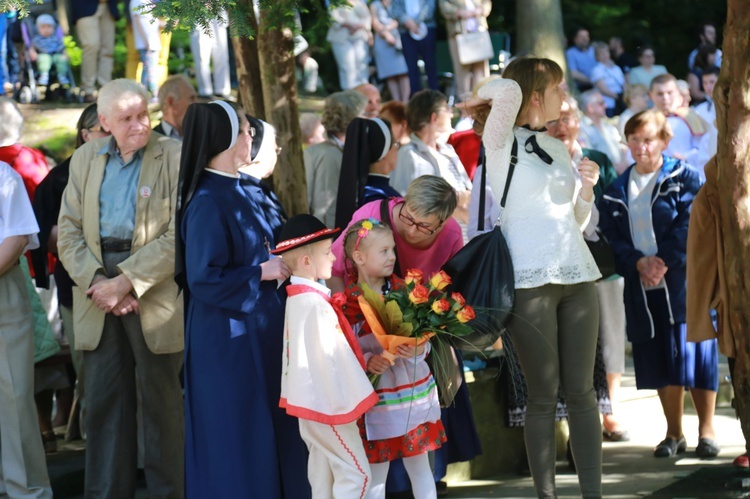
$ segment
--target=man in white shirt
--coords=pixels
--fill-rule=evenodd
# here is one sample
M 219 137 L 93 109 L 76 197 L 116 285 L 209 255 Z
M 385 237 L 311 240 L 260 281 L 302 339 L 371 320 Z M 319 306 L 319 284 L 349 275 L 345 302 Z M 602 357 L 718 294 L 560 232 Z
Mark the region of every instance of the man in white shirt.
M 607 120 L 605 103 L 602 94 L 596 90 L 589 90 L 580 95 L 580 101 L 584 116 L 581 122 L 580 136 L 579 141 L 583 147 L 600 151 L 605 153 L 615 167 L 617 172 L 621 173 L 627 167 L 627 157 L 624 144 L 616 127 Z
M 695 107 L 695 112 L 710 125 L 715 127 L 716 111 L 713 95 L 714 88 L 719 78 L 720 70 L 718 67 L 713 67 L 705 70 L 702 74 L 702 82 L 705 94 L 706 94 L 706 100 Z
M 673 137 L 664 153 L 668 156 L 683 160 L 692 165 L 696 165 L 699 147 L 702 136 L 709 130 L 709 126 L 692 108 L 682 107 L 682 99 L 677 84 L 676 78 L 671 73 L 658 76 L 652 80 L 649 95 L 656 108 L 665 115 L 673 133 Z
M 702 82 L 707 98 L 704 102 L 695 107 L 695 112 L 709 124 L 709 130 L 701 139 L 695 166 L 702 171 L 706 163 L 716 154 L 718 134 L 716 120 L 716 108 L 713 99 L 713 91 L 718 79 L 720 71 L 718 67 L 707 69 L 702 75 Z

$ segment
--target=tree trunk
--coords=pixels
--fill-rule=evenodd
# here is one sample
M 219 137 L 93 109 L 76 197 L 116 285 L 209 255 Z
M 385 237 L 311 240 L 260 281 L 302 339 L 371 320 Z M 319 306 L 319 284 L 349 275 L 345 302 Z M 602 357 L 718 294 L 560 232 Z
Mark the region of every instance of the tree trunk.
M 564 38 L 561 6 L 559 0 L 516 0 L 516 31 L 518 35 L 517 51 L 522 54 L 529 54 L 554 60 L 565 70 L 567 66 L 564 53 Z
M 252 116 L 265 120 L 265 107 L 263 99 L 263 90 L 261 78 L 257 37 L 258 29 L 258 23 L 255 17 L 251 0 L 244 0 L 247 16 L 247 22 L 252 28 L 256 34 L 256 38 L 251 39 L 247 37 L 232 37 L 232 43 L 234 48 L 240 100 L 245 111 Z
M 277 140 L 282 149 L 274 175 L 274 190 L 289 216 L 308 212 L 306 179 L 301 146 L 301 133 L 299 125 L 299 105 L 296 84 L 293 32 L 288 28 L 279 28 L 271 25 L 262 11 L 257 36 L 263 94 L 267 121 L 273 124 L 277 131 Z
M 724 30 L 723 59 L 720 77 L 714 92 L 717 114 L 718 137 L 717 166 L 717 184 L 721 193 L 720 208 L 724 247 L 725 272 L 728 286 L 729 320 L 734 338 L 737 355 L 734 373 L 735 394 L 744 434 L 747 440 L 750 436 L 750 360 L 750 102 L 747 98 L 750 93 L 750 41 L 746 35 L 750 30 L 750 11 L 745 0 L 728 0 L 727 23 Z

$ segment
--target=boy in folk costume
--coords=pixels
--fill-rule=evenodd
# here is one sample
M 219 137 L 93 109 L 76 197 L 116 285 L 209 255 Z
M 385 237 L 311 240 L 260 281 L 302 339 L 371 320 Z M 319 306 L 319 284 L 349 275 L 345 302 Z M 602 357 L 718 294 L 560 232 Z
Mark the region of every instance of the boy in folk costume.
M 290 219 L 281 230 L 280 240 L 272 254 L 280 254 L 292 273 L 291 284 L 286 287 L 288 298 L 286 306 L 280 406 L 299 419 L 300 433 L 309 450 L 308 477 L 315 498 L 364 498 L 371 480 L 368 461 L 359 434 L 357 420 L 379 401 L 366 375 L 364 359 L 356 338 L 341 310 L 346 299 L 342 294 L 331 298 L 330 290 L 317 281 L 330 278 L 334 257 L 330 246 L 339 229 L 329 229 L 313 215 L 298 215 Z
M 664 153 L 665 155 L 681 159 L 693 166 L 697 164 L 700 143 L 702 136 L 708 132 L 710 127 L 692 108 L 682 106 L 682 101 L 677 84 L 676 78 L 670 74 L 656 76 L 651 82 L 649 95 L 656 108 L 665 115 L 673 133 L 673 137 L 669 142 L 668 146 Z

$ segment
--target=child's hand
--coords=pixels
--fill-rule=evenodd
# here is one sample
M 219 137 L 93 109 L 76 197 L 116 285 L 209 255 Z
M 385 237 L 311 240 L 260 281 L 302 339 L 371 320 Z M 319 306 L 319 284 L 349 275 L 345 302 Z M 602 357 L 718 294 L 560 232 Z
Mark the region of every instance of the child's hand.
M 390 362 L 386 359 L 380 355 L 374 355 L 368 360 L 367 367 L 367 371 L 373 374 L 381 375 L 388 370 L 391 366 Z
M 38 55 L 37 51 L 33 48 L 30 48 L 29 50 L 29 54 L 31 61 L 36 61 Z
M 399 357 L 406 359 L 413 359 L 417 356 L 421 355 L 424 351 L 424 344 L 417 347 L 410 345 L 403 344 L 398 346 L 396 352 Z

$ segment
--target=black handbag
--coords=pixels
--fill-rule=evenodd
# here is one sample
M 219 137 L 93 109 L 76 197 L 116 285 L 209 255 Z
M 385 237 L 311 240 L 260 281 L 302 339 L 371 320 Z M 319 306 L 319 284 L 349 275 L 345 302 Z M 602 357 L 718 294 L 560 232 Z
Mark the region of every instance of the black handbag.
M 451 290 L 460 292 L 475 311 L 477 317 L 468 323 L 474 330 L 471 334 L 458 340 L 454 345 L 462 351 L 482 351 L 493 344 L 501 335 L 510 319 L 514 303 L 515 286 L 513 265 L 507 244 L 499 226 L 495 226 L 493 230 L 474 238 L 460 250 L 443 266 L 443 270 L 451 276 L 452 284 Z M 518 143 L 514 137 L 508 173 L 500 204 L 504 209 L 517 160 Z M 486 157 L 482 161 L 481 187 L 479 205 L 478 230 L 484 230 L 484 220 L 486 184 Z
M 615 264 L 615 258 L 612 250 L 610 246 L 599 229 L 597 227 L 596 232 L 598 236 L 598 240 L 596 241 L 585 240 L 586 243 L 593 257 L 602 276 L 601 279 L 605 279 L 615 274 L 616 273 Z

